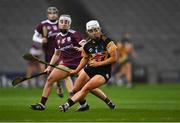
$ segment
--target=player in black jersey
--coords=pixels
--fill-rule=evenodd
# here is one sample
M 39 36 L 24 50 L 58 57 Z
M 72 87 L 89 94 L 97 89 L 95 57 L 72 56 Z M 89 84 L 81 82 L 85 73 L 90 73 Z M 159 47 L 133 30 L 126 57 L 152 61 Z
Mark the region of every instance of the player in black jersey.
M 93 89 L 97 89 L 104 84 L 110 79 L 111 75 L 111 64 L 114 63 L 117 59 L 117 48 L 113 41 L 104 35 L 102 34 L 101 29 L 99 23 L 95 20 L 91 20 L 86 24 L 87 34 L 90 36 L 88 37 L 87 42 L 84 46 L 82 51 L 82 55 L 83 57 L 79 65 L 76 69 L 71 71 L 71 75 L 77 73 L 81 70 L 80 74 L 75 82 L 79 84 L 82 88 L 81 90 L 77 92 L 74 96 L 69 99 L 68 98 L 68 102 L 64 104 L 59 106 L 59 109 L 63 112 L 67 111 L 66 110 L 77 102 L 83 100 L 89 92 L 93 90 Z M 113 103 L 110 100 L 109 103 Z

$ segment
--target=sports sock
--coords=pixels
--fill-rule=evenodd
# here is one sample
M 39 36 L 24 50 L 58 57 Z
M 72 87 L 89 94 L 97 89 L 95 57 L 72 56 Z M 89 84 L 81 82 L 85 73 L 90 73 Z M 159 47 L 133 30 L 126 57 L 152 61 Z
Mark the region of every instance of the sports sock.
M 106 97 L 106 99 L 104 101 L 107 105 L 110 101 L 108 97 Z
M 69 92 L 69 96 L 71 97 L 75 94 L 73 92 Z
M 44 106 L 45 105 L 48 98 L 46 97 L 41 97 L 41 102 Z
M 86 104 L 86 100 L 82 100 L 84 101 L 79 101 L 80 106 L 82 107 L 86 107 L 87 103 Z
M 67 103 L 69 104 L 69 108 L 70 107 L 76 103 L 69 98 Z
M 79 101 L 80 106 L 81 105 L 84 105 L 86 102 L 86 100 L 82 100 L 84 101 Z

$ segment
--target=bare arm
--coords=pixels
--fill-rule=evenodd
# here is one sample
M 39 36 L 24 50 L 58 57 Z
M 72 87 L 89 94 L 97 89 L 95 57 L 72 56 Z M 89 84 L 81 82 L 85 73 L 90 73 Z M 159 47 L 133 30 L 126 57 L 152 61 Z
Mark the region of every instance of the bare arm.
M 90 58 L 84 57 L 83 57 L 80 62 L 80 63 L 74 72 L 77 73 L 83 68 L 84 68 L 84 66 L 88 63 L 89 59 Z
M 57 61 L 58 60 L 60 55 L 60 51 L 59 50 L 55 50 L 55 51 L 51 59 L 50 64 L 54 65 Z M 47 71 L 49 73 L 52 69 L 52 67 L 50 66 L 48 66 L 45 71 Z
M 70 73 L 72 74 L 76 74 L 77 73 L 87 64 L 89 60 L 89 56 L 86 54 L 84 50 L 82 50 L 81 54 L 82 52 L 82 57 L 83 57 L 80 62 L 80 63 L 76 69 L 71 71 Z

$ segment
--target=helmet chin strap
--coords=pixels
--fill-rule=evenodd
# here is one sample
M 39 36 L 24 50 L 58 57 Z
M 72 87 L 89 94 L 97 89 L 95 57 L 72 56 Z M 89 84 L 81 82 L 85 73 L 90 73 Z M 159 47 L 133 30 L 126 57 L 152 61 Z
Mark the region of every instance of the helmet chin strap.
M 56 20 L 49 20 L 52 22 L 58 21 Z
M 64 34 L 66 34 L 68 31 L 68 29 L 60 29 L 60 31 Z

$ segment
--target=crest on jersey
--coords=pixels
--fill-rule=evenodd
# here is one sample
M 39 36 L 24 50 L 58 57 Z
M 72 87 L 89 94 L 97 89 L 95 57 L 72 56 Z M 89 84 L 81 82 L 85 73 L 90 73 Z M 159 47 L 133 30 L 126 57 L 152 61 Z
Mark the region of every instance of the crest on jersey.
M 70 42 L 71 42 L 71 37 L 67 37 L 67 41 Z

